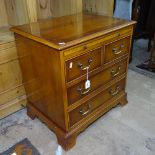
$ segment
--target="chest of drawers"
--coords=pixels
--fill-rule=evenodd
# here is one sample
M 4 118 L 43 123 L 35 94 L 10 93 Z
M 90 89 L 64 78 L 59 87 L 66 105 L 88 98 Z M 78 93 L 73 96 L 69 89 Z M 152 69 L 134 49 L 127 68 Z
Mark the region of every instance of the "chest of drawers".
M 28 99 L 27 112 L 29 116 L 33 119 L 37 117 L 47 125 L 56 134 L 58 142 L 66 151 L 75 145 L 77 135 L 98 118 L 102 116 L 106 112 L 118 104 L 125 105 L 127 102 L 125 87 L 129 56 L 130 46 L 133 30 L 133 26 L 136 22 L 95 15 L 76 14 L 49 20 L 44 20 L 39 22 L 11 28 L 15 33 L 17 49 L 23 76 L 24 84 Z

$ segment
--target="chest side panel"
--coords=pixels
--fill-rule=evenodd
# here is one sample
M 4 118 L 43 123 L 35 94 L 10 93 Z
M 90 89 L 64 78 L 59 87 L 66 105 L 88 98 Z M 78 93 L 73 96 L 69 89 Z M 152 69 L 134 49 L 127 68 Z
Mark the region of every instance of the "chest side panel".
M 18 52 L 20 63 L 22 70 L 23 77 L 25 89 L 27 94 L 29 104 L 33 105 L 33 106 L 60 127 L 63 129 L 66 129 L 65 122 L 64 109 L 63 94 L 63 90 L 62 88 L 63 86 L 61 74 L 62 70 L 61 65 L 60 54 L 58 51 L 54 50 L 51 48 L 42 44 L 26 38 L 16 35 L 17 50 Z

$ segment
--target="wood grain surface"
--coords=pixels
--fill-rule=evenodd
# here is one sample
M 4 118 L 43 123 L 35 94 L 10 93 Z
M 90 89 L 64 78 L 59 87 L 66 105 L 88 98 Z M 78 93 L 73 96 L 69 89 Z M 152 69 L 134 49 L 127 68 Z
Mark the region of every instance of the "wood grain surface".
M 32 39 L 36 41 L 41 42 L 47 45 L 56 49 L 63 49 L 69 47 L 96 37 L 98 37 L 105 34 L 133 24 L 135 24 L 135 22 L 128 21 L 120 19 L 114 19 L 109 17 L 103 16 L 84 14 L 84 15 L 80 13 L 81 14 L 76 14 L 68 16 L 67 17 L 67 21 L 65 17 L 55 18 L 51 20 L 45 20 L 35 23 L 29 24 L 31 25 L 26 25 L 13 27 L 11 30 L 18 34 Z M 40 32 L 41 33 L 36 33 L 35 29 L 30 28 L 34 25 L 35 28 L 36 24 L 38 29 L 36 30 Z

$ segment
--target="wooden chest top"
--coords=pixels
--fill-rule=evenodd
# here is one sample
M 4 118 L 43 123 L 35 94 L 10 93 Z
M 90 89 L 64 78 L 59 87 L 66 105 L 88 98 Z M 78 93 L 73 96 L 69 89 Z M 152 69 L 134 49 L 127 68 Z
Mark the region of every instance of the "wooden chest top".
M 35 23 L 28 24 L 11 28 L 11 30 L 15 32 L 16 33 L 36 41 L 47 45 L 51 47 L 56 49 L 61 50 L 66 48 L 83 42 L 103 35 L 108 33 L 133 24 L 136 23 L 133 21 L 129 21 L 105 16 L 85 14 L 78 13 L 80 14 L 76 14 L 62 17 L 44 20 L 39 21 Z

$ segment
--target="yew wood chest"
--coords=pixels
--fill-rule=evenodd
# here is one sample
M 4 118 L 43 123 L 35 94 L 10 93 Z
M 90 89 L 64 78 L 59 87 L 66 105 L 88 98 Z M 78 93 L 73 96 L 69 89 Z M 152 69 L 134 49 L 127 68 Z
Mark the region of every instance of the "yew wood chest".
M 110 17 L 86 14 L 76 14 L 74 15 L 66 16 L 52 19 L 44 20 L 26 25 L 14 27 L 12 29 L 15 33 L 18 54 L 22 71 L 24 85 L 28 99 L 27 112 L 29 116 L 33 119 L 37 117 L 47 125 L 56 134 L 58 142 L 65 150 L 67 150 L 74 146 L 76 141 L 76 136 L 89 125 L 106 112 L 118 104 L 123 105 L 127 104 L 127 97 L 125 91 L 126 80 L 132 35 L 135 22 L 118 19 Z

